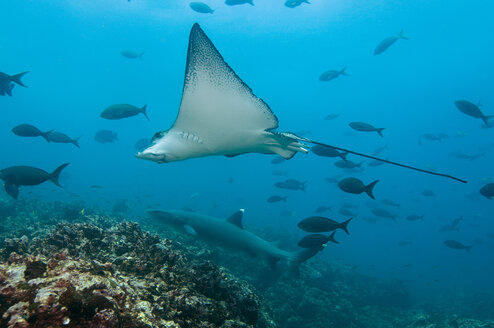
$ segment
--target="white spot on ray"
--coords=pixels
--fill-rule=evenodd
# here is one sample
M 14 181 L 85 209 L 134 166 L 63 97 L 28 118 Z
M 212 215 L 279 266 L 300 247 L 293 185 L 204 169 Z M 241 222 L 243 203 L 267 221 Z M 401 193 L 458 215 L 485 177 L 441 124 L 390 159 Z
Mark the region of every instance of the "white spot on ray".
M 167 131 L 156 136 L 153 145 L 144 151 L 138 154 L 138 157 L 159 162 L 168 162 L 203 156 L 218 155 L 232 156 L 243 153 L 255 152 L 262 153 L 277 153 L 286 158 L 290 158 L 298 151 L 306 152 L 305 147 L 289 134 L 283 134 L 271 131 L 278 127 L 278 120 L 265 102 L 253 94 L 251 89 L 243 82 L 227 64 L 198 24 L 194 24 L 191 30 L 187 58 L 187 64 L 182 99 L 178 116 L 173 126 Z

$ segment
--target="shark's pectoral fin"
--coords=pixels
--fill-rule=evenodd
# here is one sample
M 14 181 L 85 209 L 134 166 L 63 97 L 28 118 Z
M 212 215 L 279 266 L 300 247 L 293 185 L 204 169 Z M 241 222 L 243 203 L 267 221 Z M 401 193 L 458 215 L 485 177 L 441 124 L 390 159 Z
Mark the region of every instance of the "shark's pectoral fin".
M 241 155 L 246 154 L 248 153 L 243 152 L 245 153 L 230 154 L 226 154 L 223 156 L 230 158 L 231 158 Z
M 199 235 L 198 234 L 194 228 L 192 226 L 188 225 L 184 225 L 184 230 L 189 234 L 195 236 Z
M 241 229 L 243 229 L 242 218 L 243 218 L 244 210 L 245 209 L 240 209 L 231 215 L 227 220 L 230 223 L 236 226 Z
M 20 188 L 16 185 L 9 183 L 5 182 L 7 183 L 4 183 L 4 187 L 7 194 L 16 200 L 18 199 L 19 189 Z

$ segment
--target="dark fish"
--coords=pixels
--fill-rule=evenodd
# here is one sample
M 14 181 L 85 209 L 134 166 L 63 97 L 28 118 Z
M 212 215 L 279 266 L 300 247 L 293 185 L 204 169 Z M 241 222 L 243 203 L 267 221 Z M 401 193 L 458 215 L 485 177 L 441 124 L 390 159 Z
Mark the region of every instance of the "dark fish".
M 1 72 L 0 73 L 0 95 L 2 96 L 6 94 L 10 96 L 12 95 L 12 90 L 14 86 L 14 82 L 15 83 L 26 88 L 28 86 L 24 85 L 21 79 L 27 72 L 28 71 L 14 75 L 11 76 L 5 73 Z
M 403 35 L 403 30 L 396 36 L 394 36 L 386 38 L 380 42 L 377 46 L 374 51 L 374 55 L 378 55 L 382 53 L 387 50 L 390 46 L 400 39 L 409 40 L 409 38 L 404 36 Z
M 363 220 L 370 224 L 374 224 L 378 222 L 379 220 L 379 219 L 372 217 L 364 217 Z
M 136 150 L 141 151 L 147 148 L 148 147 L 150 143 L 150 139 L 148 138 L 142 138 L 138 140 L 137 140 L 134 146 Z
M 202 2 L 190 2 L 189 6 L 190 6 L 191 9 L 199 13 L 203 13 L 206 14 L 208 13 L 213 14 L 214 10 L 212 9 L 206 4 Z
M 382 152 L 388 148 L 387 145 L 386 145 L 376 148 L 372 154 L 372 156 L 379 156 Z
M 409 221 L 416 221 L 423 220 L 424 216 L 425 215 L 408 215 L 405 219 Z
M 436 195 L 433 191 L 429 189 L 426 189 L 421 192 L 421 193 L 423 196 L 430 197 L 436 197 Z
M 379 208 L 375 208 L 370 211 L 373 213 L 373 214 L 379 217 L 385 218 L 389 218 L 393 220 L 396 220 L 397 215 L 395 214 L 393 214 L 384 209 Z
M 81 137 L 80 135 L 78 138 L 72 139 L 70 137 L 63 133 L 54 131 L 49 131 L 51 132 L 48 132 L 45 138 L 48 142 L 61 143 L 69 143 L 73 144 L 78 148 L 80 148 L 78 142 Z
M 308 0 L 288 0 L 286 1 L 285 1 L 284 5 L 289 8 L 294 8 L 301 5 L 303 3 L 311 4 L 310 3 Z
M 280 164 L 285 162 L 287 160 L 282 157 L 277 157 L 272 160 L 271 161 L 272 164 Z
M 397 245 L 401 247 L 406 246 L 410 246 L 412 245 L 412 241 L 406 240 L 402 240 L 404 241 L 399 241 Z
M 382 138 L 383 136 L 382 131 L 386 128 L 376 128 L 370 124 L 362 122 L 352 122 L 348 124 L 352 129 L 363 132 L 377 132 Z
M 94 138 L 95 140 L 96 141 L 100 143 L 112 143 L 117 140 L 118 140 L 117 135 L 117 133 L 109 130 L 101 130 L 97 131 Z
M 340 208 L 339 213 L 345 216 L 349 216 L 353 217 L 357 215 L 356 214 L 348 209 L 346 208 Z
M 340 114 L 329 114 L 327 115 L 326 115 L 324 119 L 327 120 L 333 120 L 340 116 Z
M 483 114 L 479 107 L 471 102 L 466 100 L 459 100 L 454 103 L 457 108 L 463 113 L 469 116 L 482 119 L 487 126 L 489 126 L 489 119 L 493 118 L 494 116 L 494 115 L 487 116 Z
M 363 165 L 364 161 L 357 163 L 354 162 L 350 160 L 339 160 L 335 162 L 334 165 L 340 168 L 347 169 L 362 168 L 362 163 Z
M 100 114 L 101 117 L 107 119 L 112 120 L 116 120 L 125 118 L 135 116 L 141 113 L 145 116 L 148 121 L 149 119 L 146 112 L 147 106 L 146 104 L 141 108 L 128 104 L 116 104 L 108 107 Z
M 307 182 L 303 182 L 293 179 L 288 179 L 283 182 L 279 182 L 274 184 L 275 187 L 283 189 L 298 190 L 300 190 L 305 191 L 306 185 Z
M 385 205 L 399 208 L 401 205 L 389 199 L 383 199 L 381 202 Z
M 19 136 L 26 137 L 35 137 L 42 136 L 45 140 L 50 141 L 47 139 L 47 135 L 52 131 L 43 132 L 34 126 L 29 124 L 22 124 L 15 126 L 12 130 L 13 133 Z
M 341 207 L 344 208 L 352 209 L 356 209 L 360 206 L 359 205 L 353 204 L 346 202 L 342 204 Z
M 330 241 L 334 243 L 340 243 L 334 239 L 334 238 L 336 231 L 334 231 L 331 233 L 332 234 L 327 236 L 322 234 L 311 234 L 306 236 L 299 241 L 298 246 L 304 248 L 311 248 L 319 246 L 324 246 Z
M 352 177 L 341 180 L 338 184 L 339 188 L 343 191 L 349 193 L 356 194 L 360 194 L 364 192 L 370 197 L 375 200 L 375 198 L 373 194 L 373 189 L 375 186 L 379 181 L 380 180 L 377 180 L 373 182 L 366 186 L 362 181 L 356 178 Z
M 454 249 L 463 249 L 470 253 L 471 249 L 472 246 L 467 246 L 463 244 L 460 242 L 453 240 L 447 240 L 443 243 L 448 247 Z
M 249 4 L 253 6 L 254 6 L 253 0 L 225 0 L 225 4 L 231 6 L 245 4 Z
M 485 153 L 480 153 L 472 155 L 465 154 L 461 152 L 457 151 L 455 152 L 451 152 L 450 155 L 451 156 L 457 159 L 465 160 L 469 160 L 472 161 L 478 158 L 486 156 L 485 155 Z
M 373 161 L 369 161 L 368 164 L 369 167 L 377 167 L 382 165 L 385 164 L 384 162 L 376 160 L 371 160 Z
M 289 173 L 287 171 L 279 170 L 273 170 L 272 173 L 274 176 L 285 176 Z
M 323 212 L 331 211 L 331 207 L 329 206 L 320 206 L 314 211 L 318 214 L 325 213 Z
M 494 183 L 488 183 L 480 189 L 480 194 L 489 199 L 493 199 L 491 198 L 494 197 Z
M 347 227 L 352 218 L 351 218 L 346 221 L 340 223 L 329 218 L 318 216 L 313 216 L 306 218 L 299 222 L 297 226 L 301 229 L 307 232 L 311 232 L 316 233 L 333 231 L 337 229 L 340 229 L 344 231 L 349 234 Z
M 441 142 L 443 139 L 448 138 L 449 138 L 449 136 L 443 133 L 438 134 L 426 133 L 421 136 L 421 139 L 424 139 L 432 141 L 437 141 Z
M 142 57 L 144 54 L 144 52 L 138 53 L 137 53 L 133 51 L 127 50 L 124 50 L 120 51 L 120 53 L 123 57 L 125 57 L 129 59 L 138 59 L 136 58 L 142 59 Z
M 459 229 L 458 225 L 463 219 L 463 217 L 460 217 L 456 219 L 450 224 L 444 226 L 439 230 L 442 232 L 459 231 Z
M 330 81 L 340 76 L 341 75 L 347 76 L 349 75 L 345 72 L 346 68 L 346 67 L 339 71 L 337 70 L 330 70 L 325 72 L 320 75 L 319 80 L 322 81 L 326 81 L 324 82 Z
M 286 203 L 287 198 L 288 196 L 283 197 L 275 195 L 270 197 L 267 200 L 267 202 L 272 203 L 274 203 L 282 201 Z
M 101 186 L 96 184 L 97 185 L 91 185 L 90 188 L 94 189 L 98 189 L 103 188 Z
M 56 185 L 60 187 L 59 181 L 59 176 L 62 171 L 69 163 L 65 163 L 50 173 L 38 168 L 27 166 L 14 166 L 0 170 L 0 178 L 5 182 L 4 186 L 7 193 L 17 200 L 18 190 L 19 186 L 32 186 L 40 184 L 48 180 L 52 181 Z
M 348 153 L 341 152 L 335 149 L 330 147 L 326 147 L 318 145 L 314 145 L 309 149 L 315 154 L 319 156 L 326 157 L 339 157 L 344 160 L 346 161 L 346 157 Z

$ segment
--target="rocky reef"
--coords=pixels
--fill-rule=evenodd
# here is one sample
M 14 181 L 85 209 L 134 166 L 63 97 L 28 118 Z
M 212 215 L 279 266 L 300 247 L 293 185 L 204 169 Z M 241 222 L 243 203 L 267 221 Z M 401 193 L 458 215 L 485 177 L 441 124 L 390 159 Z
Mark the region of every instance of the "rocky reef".
M 259 299 L 248 285 L 236 279 L 217 266 L 208 261 L 197 264 L 190 264 L 181 252 L 173 250 L 170 241 L 142 231 L 137 223 L 122 222 L 109 229 L 104 229 L 88 223 L 60 223 L 47 237 L 34 239 L 29 242 L 27 238 L 11 239 L 1 251 L 4 260 L 0 265 L 0 310 L 2 314 L 0 327 L 225 327 L 252 327 L 257 325 L 261 317 Z
M 445 303 L 413 304 L 407 285 L 394 281 L 385 281 L 358 274 L 351 267 L 314 258 L 300 266 L 300 277 L 286 276 L 282 265 L 276 272 L 256 259 L 212 247 L 194 238 L 146 221 L 140 223 L 121 221 L 117 216 L 86 208 L 81 204 L 0 201 L 0 213 L 3 224 L 0 233 L 0 327 L 194 327 L 325 328 L 330 327 L 347 328 L 494 328 L 492 295 L 477 297 L 469 295 Z M 484 316 L 477 316 L 473 309 L 480 309 Z M 256 231 L 260 236 L 264 231 Z

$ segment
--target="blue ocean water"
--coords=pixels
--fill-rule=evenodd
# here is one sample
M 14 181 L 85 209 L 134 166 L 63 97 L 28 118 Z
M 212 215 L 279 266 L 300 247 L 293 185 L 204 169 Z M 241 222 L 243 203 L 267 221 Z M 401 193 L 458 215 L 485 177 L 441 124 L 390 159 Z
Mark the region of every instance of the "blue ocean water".
M 453 104 L 459 98 L 481 103 L 484 114 L 494 113 L 492 95 L 494 46 L 491 35 L 493 6 L 487 2 L 443 1 L 313 1 L 295 8 L 286 8 L 281 1 L 254 0 L 255 5 L 227 6 L 220 0 L 207 1 L 216 12 L 204 15 L 191 10 L 187 2 L 105 0 L 101 1 L 15 1 L 0 2 L 0 71 L 10 74 L 31 71 L 23 79 L 29 88 L 14 87 L 12 97 L 0 97 L 1 168 L 17 165 L 31 165 L 51 171 L 64 162 L 71 163 L 61 176 L 62 190 L 48 183 L 32 188 L 21 188 L 21 197 L 83 202 L 109 208 L 118 200 L 126 199 L 135 218 L 145 218 L 148 205 L 166 208 L 192 207 L 198 211 L 225 217 L 239 208 L 246 208 L 245 227 L 263 226 L 304 235 L 295 225 L 321 205 L 333 206 L 329 216 L 339 221 L 349 218 L 337 212 L 343 202 L 359 206 L 349 236 L 338 234 L 339 245 L 330 245 L 317 257 L 358 266 L 358 272 L 382 278 L 406 280 L 417 297 L 434 298 L 438 293 L 494 291 L 492 255 L 494 244 L 491 202 L 478 193 L 481 187 L 494 179 L 491 173 L 493 130 L 482 128 L 482 122 L 461 113 Z M 469 181 L 468 185 L 387 165 L 368 167 L 355 175 L 368 183 L 379 178 L 374 201 L 366 196 L 343 193 L 336 185 L 327 183 L 324 178 L 344 173 L 327 158 L 300 154 L 280 165 L 270 164 L 274 156 L 250 154 L 234 158 L 210 157 L 160 165 L 135 158 L 134 142 L 170 127 L 176 117 L 181 98 L 189 29 L 198 21 L 228 63 L 256 94 L 265 100 L 280 120 L 280 131 L 307 132 L 312 139 L 366 153 L 387 145 L 381 157 L 458 176 Z M 44 131 L 55 129 L 74 137 L 82 136 L 79 149 L 69 144 L 50 144 L 41 138 L 20 138 L 11 132 L 13 126 L 29 122 Z M 108 122 L 98 116 L 105 107 L 116 103 L 147 104 L 150 121 L 141 116 Z M 399 40 L 380 56 L 373 56 L 374 47 L 384 38 L 398 34 L 401 29 L 410 40 Z M 290 178 L 307 181 L 307 192 L 278 190 L 272 184 Z M 347 125 L 355 120 L 386 128 L 383 139 L 375 133 L 357 133 Z M 365 220 L 375 205 L 398 214 L 396 222 L 382 218 L 373 225 Z M 118 142 L 100 145 L 93 138 L 96 131 L 106 129 L 118 132 Z M 327 83 L 317 80 L 322 71 L 347 67 L 347 74 Z M 451 239 L 473 246 L 471 252 L 447 248 L 442 242 Z M 439 229 L 462 215 L 459 231 L 441 233 Z M 471 161 L 451 157 L 452 151 L 469 154 L 484 153 L 484 157 Z M 424 133 L 444 133 L 451 137 L 439 142 L 420 139 Z M 120 50 L 144 51 L 143 59 L 131 60 L 120 55 Z M 267 197 L 274 195 L 288 195 L 287 203 L 266 203 Z M 388 208 L 379 202 L 389 198 L 402 205 L 398 208 Z M 409 214 L 425 215 L 423 221 L 411 222 L 404 219 Z M 437 196 L 432 198 L 421 195 L 422 190 L 431 189 Z M 331 122 L 323 118 L 330 113 L 341 114 Z M 283 170 L 287 176 L 273 176 L 273 170 Z M 403 240 L 413 242 L 409 247 L 397 246 Z M 97 183 L 102 189 L 89 188 Z M 349 154 L 351 160 L 362 160 Z

